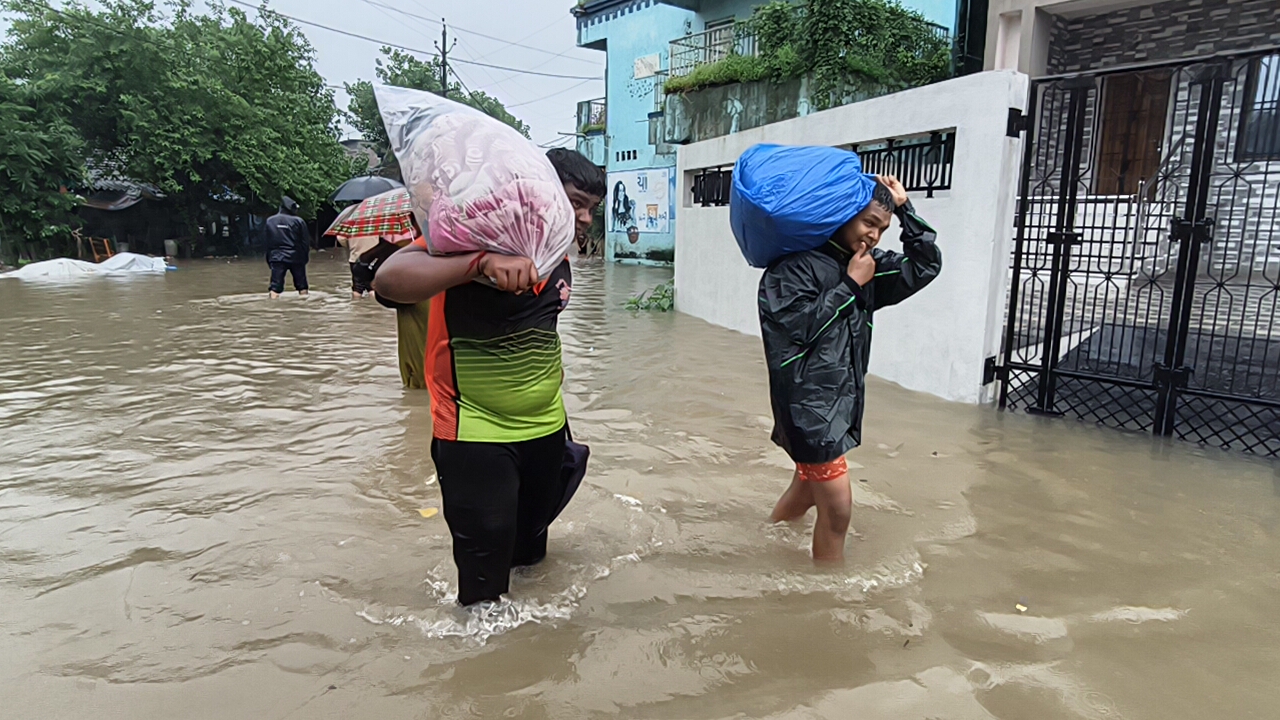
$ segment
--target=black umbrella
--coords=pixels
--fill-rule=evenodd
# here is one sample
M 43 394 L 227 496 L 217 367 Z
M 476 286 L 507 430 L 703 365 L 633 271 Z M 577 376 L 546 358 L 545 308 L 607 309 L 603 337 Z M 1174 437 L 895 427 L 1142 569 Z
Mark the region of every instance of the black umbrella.
M 391 190 L 403 187 L 402 183 L 389 178 L 378 176 L 365 176 L 352 179 L 342 184 L 333 194 L 330 198 L 330 202 L 358 202 Z

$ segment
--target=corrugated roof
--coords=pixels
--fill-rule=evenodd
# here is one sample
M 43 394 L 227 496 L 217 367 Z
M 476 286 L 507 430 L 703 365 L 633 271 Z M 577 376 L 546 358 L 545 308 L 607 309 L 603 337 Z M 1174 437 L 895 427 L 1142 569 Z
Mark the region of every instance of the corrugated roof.
M 166 196 L 160 189 L 153 185 L 128 178 L 121 173 L 114 162 L 106 160 L 91 160 L 86 163 L 88 190 L 99 192 L 117 192 L 131 194 L 135 194 L 144 199 L 161 199 Z

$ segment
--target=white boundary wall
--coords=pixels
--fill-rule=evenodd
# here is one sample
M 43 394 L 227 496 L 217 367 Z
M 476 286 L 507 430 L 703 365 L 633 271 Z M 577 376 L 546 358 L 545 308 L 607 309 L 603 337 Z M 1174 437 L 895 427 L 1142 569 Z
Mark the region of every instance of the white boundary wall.
M 1009 108 L 1024 109 L 1028 91 L 1027 77 L 1012 71 L 983 72 L 681 147 L 678 157 L 678 214 L 675 267 L 676 309 L 718 325 L 758 336 L 757 289 L 761 271 L 748 267 L 730 231 L 728 207 L 694 207 L 690 184 L 695 170 L 731 165 L 745 149 L 756 143 L 811 145 L 848 145 L 954 129 L 956 133 L 952 188 L 928 200 L 923 192 L 910 194 L 917 212 L 938 231 L 943 257 L 943 272 L 928 288 L 901 305 L 877 312 L 870 371 L 879 377 L 950 400 L 974 403 L 989 400 L 982 385 L 984 359 L 998 353 L 1001 338 L 1022 142 L 1006 136 Z M 881 246 L 899 251 L 896 220 Z

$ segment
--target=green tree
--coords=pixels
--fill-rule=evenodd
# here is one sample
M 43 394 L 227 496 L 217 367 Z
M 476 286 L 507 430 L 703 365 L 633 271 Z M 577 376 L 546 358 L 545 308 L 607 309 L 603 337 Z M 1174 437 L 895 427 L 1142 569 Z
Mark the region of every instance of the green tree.
M 442 95 L 440 58 L 436 57 L 420 60 L 412 55 L 389 47 L 382 47 L 383 58 L 376 59 L 375 75 L 382 84 L 421 90 Z M 385 156 L 389 149 L 389 141 L 376 102 L 373 83 L 365 79 L 345 85 L 351 99 L 348 108 L 348 119 L 365 140 L 371 142 L 379 156 Z M 515 129 L 523 135 L 529 138 L 529 127 L 510 113 L 498 99 L 479 91 L 469 91 L 456 81 L 450 81 L 448 91 L 449 98 L 477 109 Z
M 265 11 L 252 21 L 245 13 L 216 6 L 204 16 L 193 12 L 190 0 L 173 0 L 161 8 L 149 0 L 102 0 L 100 11 L 73 4 L 56 11 L 38 0 L 0 0 L 0 6 L 16 16 L 0 57 L 0 72 L 19 83 L 40 83 L 83 140 L 88 162 L 165 190 L 190 225 L 197 223 L 203 205 L 211 198 L 238 195 L 259 211 L 275 206 L 282 194 L 290 194 L 311 211 L 352 172 L 353 165 L 339 143 L 339 115 L 331 93 L 313 66 L 314 52 L 304 35 L 281 16 Z
M 0 163 L 0 258 L 13 262 L 23 258 L 31 259 L 66 251 L 71 237 L 75 196 L 66 191 L 68 186 L 75 186 L 83 177 L 79 137 L 54 106 L 42 100 L 39 85 L 19 85 L 0 75 Z

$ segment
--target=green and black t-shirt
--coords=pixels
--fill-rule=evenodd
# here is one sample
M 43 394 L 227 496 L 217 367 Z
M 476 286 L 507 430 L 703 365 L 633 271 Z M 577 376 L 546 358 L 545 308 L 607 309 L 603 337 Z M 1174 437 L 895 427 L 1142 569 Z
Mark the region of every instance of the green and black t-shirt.
M 502 443 L 526 441 L 547 436 L 562 428 L 567 420 L 560 388 L 563 376 L 560 338 L 557 331 L 558 316 L 568 304 L 572 287 L 572 274 L 567 258 L 534 291 L 518 295 L 475 282 L 461 285 L 431 299 L 425 355 L 426 378 L 432 397 L 434 436 L 440 440 Z

